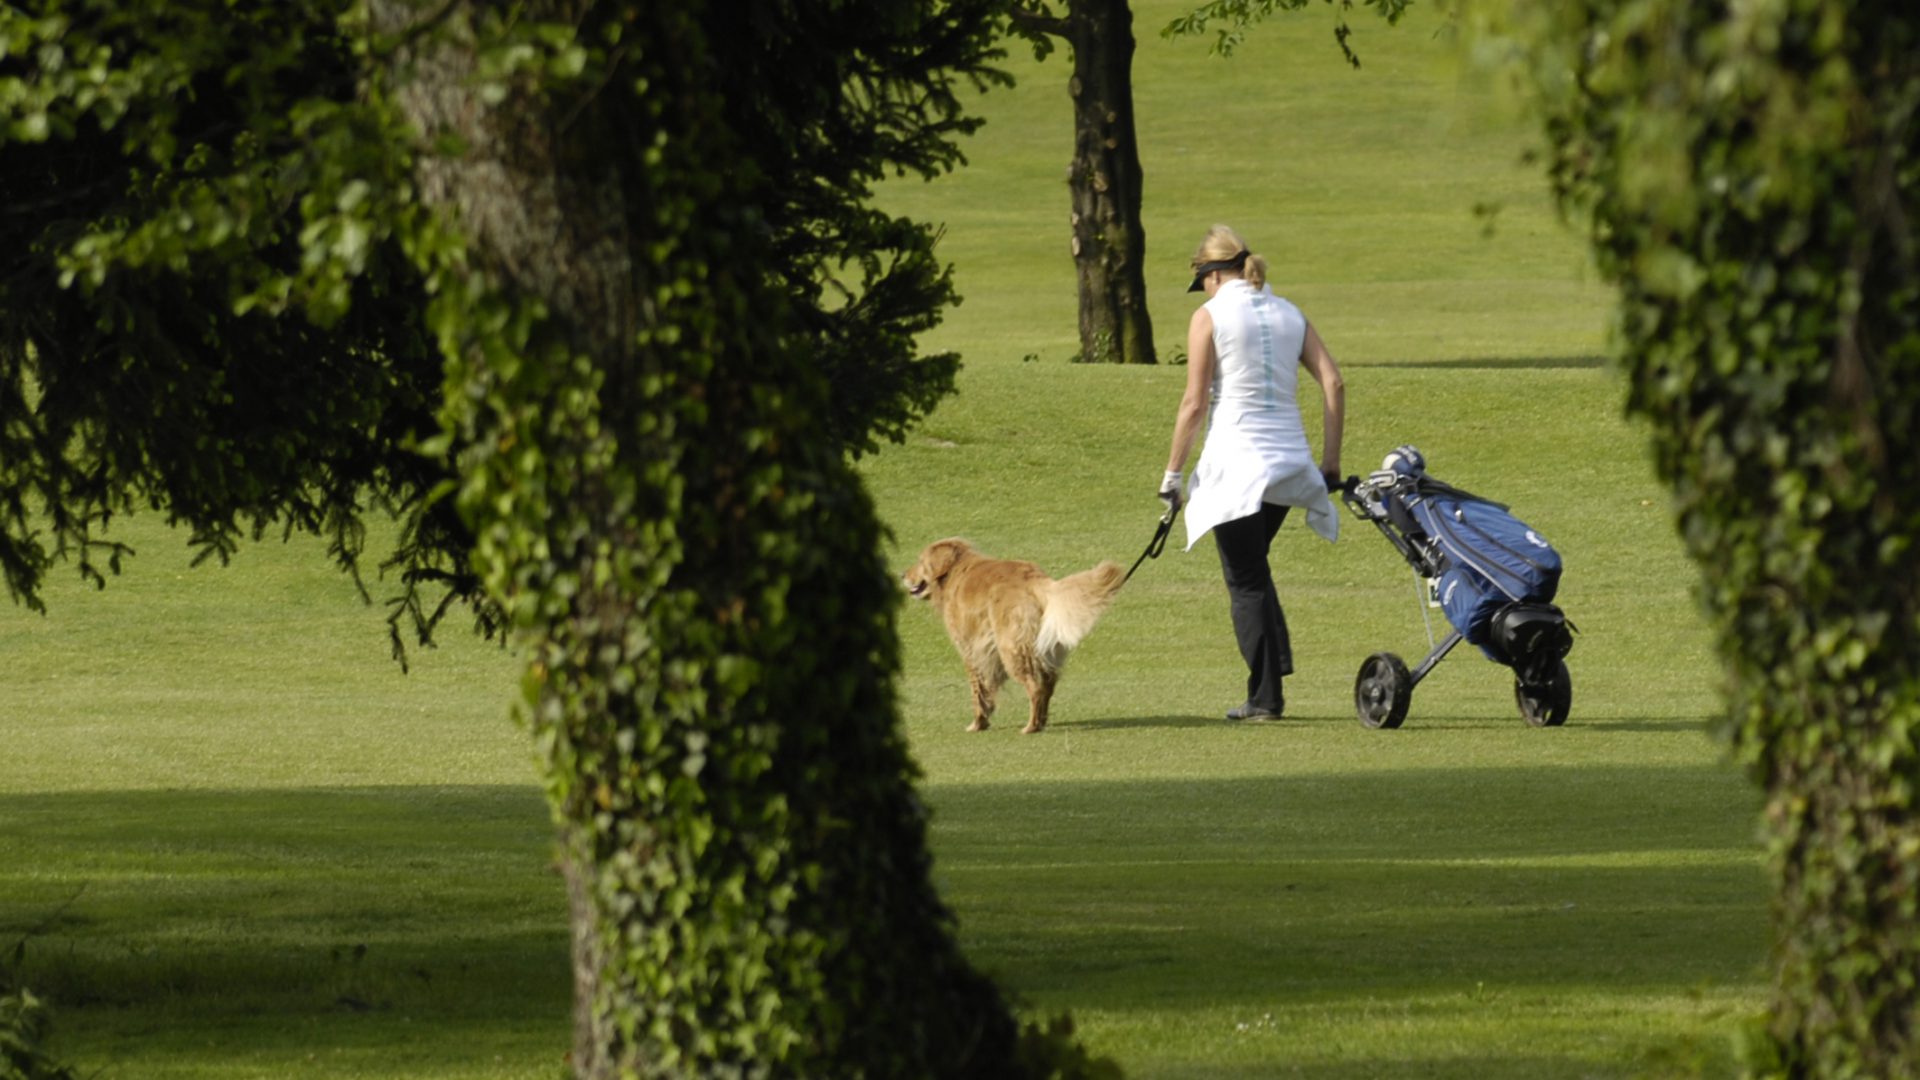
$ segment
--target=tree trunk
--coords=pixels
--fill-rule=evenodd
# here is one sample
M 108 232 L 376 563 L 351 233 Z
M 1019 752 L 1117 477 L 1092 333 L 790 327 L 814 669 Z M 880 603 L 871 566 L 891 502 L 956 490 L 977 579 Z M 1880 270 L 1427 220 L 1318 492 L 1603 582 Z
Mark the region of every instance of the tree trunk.
M 785 292 L 768 284 L 759 176 L 725 130 L 701 3 L 602 4 L 588 8 L 579 41 L 622 41 L 602 70 L 543 84 L 527 72 L 480 88 L 481 56 L 504 56 L 479 0 L 467 0 L 394 61 L 395 103 L 449 157 L 421 152 L 419 190 L 461 230 L 460 244 L 420 244 L 438 289 L 432 320 L 449 358 L 447 421 L 460 452 L 460 505 L 476 533 L 475 566 L 506 612 L 527 665 L 523 710 L 545 759 L 545 785 L 561 831 L 576 984 L 573 1066 L 580 1076 L 1023 1076 L 1019 1031 L 998 990 L 960 957 L 950 914 L 931 887 L 925 820 L 895 710 L 897 584 L 878 558 L 880 526 L 858 477 L 814 420 L 827 401 L 821 375 L 791 332 Z M 375 28 L 397 32 L 419 17 L 408 0 L 375 0 Z M 562 21 L 567 4 L 532 4 L 527 18 Z
M 1129 0 L 1071 0 L 1066 26 L 1075 68 L 1068 87 L 1074 103 L 1075 149 L 1068 176 L 1072 207 L 1072 250 L 1079 281 L 1079 327 L 1083 362 L 1156 363 L 1144 276 L 1143 180 L 1134 121 L 1130 72 L 1134 47 Z

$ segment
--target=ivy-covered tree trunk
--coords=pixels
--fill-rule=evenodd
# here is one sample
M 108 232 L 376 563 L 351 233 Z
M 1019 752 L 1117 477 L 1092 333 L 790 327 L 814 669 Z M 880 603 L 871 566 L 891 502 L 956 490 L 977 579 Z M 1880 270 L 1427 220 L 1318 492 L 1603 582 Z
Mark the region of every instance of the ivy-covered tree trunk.
M 1083 362 L 1156 363 L 1144 275 L 1145 243 L 1142 210 L 1144 184 L 1134 121 L 1130 68 L 1135 48 L 1130 0 L 1071 0 L 1065 21 L 1075 69 L 1068 86 L 1074 109 L 1074 154 L 1067 174 L 1071 198 L 1071 246 L 1079 282 L 1079 328 Z
M 1055 1025 L 1021 1033 L 996 988 L 963 960 L 929 874 L 926 826 L 894 704 L 896 587 L 879 558 L 880 525 L 848 457 L 898 437 L 952 387 L 954 356 L 919 357 L 914 341 L 954 298 L 927 226 L 873 209 L 871 183 L 890 171 L 935 174 L 960 160 L 954 139 L 974 128 L 958 88 L 1007 81 L 992 66 L 1003 0 L 542 0 L 505 6 L 477 0 L 29 0 L 0 7 L 0 195 L 0 439 L 0 572 L 14 597 L 34 605 L 45 570 L 74 555 L 100 584 L 125 551 L 97 534 L 122 507 L 151 504 L 191 527 L 213 555 L 271 527 L 322 533 L 343 569 L 357 568 L 370 512 L 402 515 L 396 620 L 429 634 L 453 599 L 476 602 L 483 629 L 507 628 L 527 663 L 521 709 L 543 757 L 574 921 L 575 1070 L 585 1076 L 1110 1076 Z
M 1920 1075 L 1920 269 L 1915 230 L 1920 208 L 1920 9 L 1905 1 L 1795 0 L 1763 5 L 1671 1 L 1557 0 L 1499 13 L 1500 26 L 1526 45 L 1548 108 L 1552 177 L 1563 198 L 1588 212 L 1600 265 L 1622 291 L 1621 340 L 1631 411 L 1650 420 L 1658 472 L 1673 486 L 1682 536 L 1703 570 L 1703 596 L 1729 671 L 1733 744 L 1765 791 L 1765 822 L 1775 888 L 1776 982 L 1754 1068 L 1763 1075 L 1896 1078 Z
M 462 238 L 433 256 L 434 324 L 450 360 L 448 420 L 460 461 L 459 501 L 477 536 L 476 562 L 527 660 L 524 710 L 544 758 L 573 913 L 576 1014 L 573 1065 L 580 1076 L 1020 1076 L 1018 1029 L 998 991 L 958 954 L 949 913 L 931 887 L 925 821 L 894 707 L 896 583 L 878 557 L 880 529 L 858 476 L 817 424 L 829 395 L 776 277 L 766 210 L 778 197 L 733 139 L 702 3 L 598 4 L 571 35 L 568 3 L 529 4 L 532 31 L 494 22 L 478 1 L 458 4 L 395 60 L 396 101 L 421 130 L 458 153 L 419 158 L 420 190 L 453 217 Z M 426 13 L 403 0 L 378 0 L 380 29 L 398 31 Z

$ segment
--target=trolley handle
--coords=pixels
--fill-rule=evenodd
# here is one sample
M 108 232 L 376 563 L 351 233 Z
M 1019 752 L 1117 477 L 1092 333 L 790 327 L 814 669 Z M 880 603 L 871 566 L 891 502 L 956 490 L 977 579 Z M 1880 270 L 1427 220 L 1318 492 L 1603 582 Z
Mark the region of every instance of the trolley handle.
M 1384 506 L 1379 494 L 1379 486 L 1369 479 L 1354 475 L 1348 475 L 1337 489 L 1342 500 L 1354 515 L 1362 520 L 1377 521 L 1384 517 Z

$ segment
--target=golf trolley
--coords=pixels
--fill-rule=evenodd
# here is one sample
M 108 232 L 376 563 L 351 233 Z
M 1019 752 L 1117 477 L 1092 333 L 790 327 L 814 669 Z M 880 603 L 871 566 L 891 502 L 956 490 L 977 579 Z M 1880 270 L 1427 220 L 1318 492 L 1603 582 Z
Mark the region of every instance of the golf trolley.
M 1376 526 L 1425 583 L 1425 604 L 1442 607 L 1453 630 L 1412 670 L 1394 652 L 1374 652 L 1361 666 L 1355 683 L 1355 705 L 1360 723 L 1370 728 L 1398 728 L 1405 719 L 1414 687 L 1463 640 L 1515 672 L 1515 698 L 1522 717 L 1534 727 L 1556 727 L 1566 722 L 1571 702 L 1571 679 L 1563 657 L 1571 650 L 1573 626 L 1552 602 L 1561 574 L 1560 557 L 1538 534 L 1510 514 L 1507 507 L 1457 489 L 1426 474 L 1424 457 L 1412 446 L 1402 446 L 1386 457 L 1381 469 L 1364 478 L 1350 477 L 1342 487 L 1342 499 L 1355 516 Z

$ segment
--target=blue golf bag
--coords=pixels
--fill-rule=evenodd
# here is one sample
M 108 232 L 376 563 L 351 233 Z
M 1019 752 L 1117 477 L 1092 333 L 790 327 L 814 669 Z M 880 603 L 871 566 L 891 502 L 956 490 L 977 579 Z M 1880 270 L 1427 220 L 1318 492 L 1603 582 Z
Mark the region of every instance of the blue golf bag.
M 1355 515 L 1377 526 L 1419 575 L 1433 583 L 1434 596 L 1454 630 L 1413 673 L 1392 653 L 1377 653 L 1364 664 L 1356 688 L 1356 705 L 1363 723 L 1371 727 L 1398 727 L 1413 688 L 1461 639 L 1480 648 L 1486 657 L 1515 670 L 1517 701 L 1524 718 L 1535 726 L 1559 726 L 1570 708 L 1571 684 L 1563 659 L 1572 647 L 1573 626 L 1553 603 L 1563 571 L 1561 556 L 1538 532 L 1513 515 L 1507 506 L 1462 490 L 1428 475 L 1418 449 L 1404 445 L 1388 455 L 1381 469 L 1364 479 L 1352 478 L 1343 486 L 1343 499 Z
M 1468 643 L 1487 649 L 1493 638 L 1492 621 L 1502 608 L 1513 603 L 1549 604 L 1557 593 L 1563 562 L 1549 543 L 1502 505 L 1470 496 L 1437 482 L 1417 483 L 1404 498 L 1413 521 L 1439 546 L 1448 565 L 1437 580 L 1438 600 L 1448 620 Z M 1487 652 L 1496 661 L 1509 662 L 1503 652 Z

